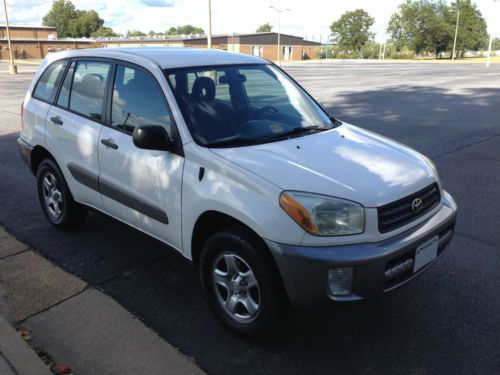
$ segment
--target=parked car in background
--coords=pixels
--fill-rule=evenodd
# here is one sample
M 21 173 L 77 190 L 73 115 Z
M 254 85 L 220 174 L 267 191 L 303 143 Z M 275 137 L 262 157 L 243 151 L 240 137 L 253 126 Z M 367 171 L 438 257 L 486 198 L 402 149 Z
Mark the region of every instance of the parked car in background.
M 398 287 L 426 270 L 443 252 L 453 234 L 457 207 L 452 197 L 443 190 L 435 166 L 428 158 L 401 144 L 331 117 L 313 98 L 279 67 L 258 57 L 211 50 L 172 48 L 118 48 L 68 51 L 47 55 L 27 92 L 23 105 L 22 129 L 18 142 L 22 155 L 37 178 L 39 202 L 49 222 L 58 228 L 73 229 L 84 222 L 89 207 L 111 216 L 166 243 L 199 266 L 201 282 L 208 301 L 216 316 L 230 329 L 242 335 L 260 335 L 290 313 L 290 306 L 304 307 L 369 298 Z

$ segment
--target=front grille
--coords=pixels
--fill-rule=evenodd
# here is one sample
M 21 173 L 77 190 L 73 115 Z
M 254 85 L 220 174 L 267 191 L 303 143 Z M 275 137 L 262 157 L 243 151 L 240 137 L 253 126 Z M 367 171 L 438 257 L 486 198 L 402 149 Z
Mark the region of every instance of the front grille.
M 406 224 L 423 215 L 436 206 L 440 200 L 440 194 L 438 185 L 435 183 L 411 195 L 399 200 L 378 208 L 378 227 L 380 233 L 385 233 L 398 228 Z M 415 212 L 412 207 L 413 201 L 418 198 L 422 199 L 420 211 Z

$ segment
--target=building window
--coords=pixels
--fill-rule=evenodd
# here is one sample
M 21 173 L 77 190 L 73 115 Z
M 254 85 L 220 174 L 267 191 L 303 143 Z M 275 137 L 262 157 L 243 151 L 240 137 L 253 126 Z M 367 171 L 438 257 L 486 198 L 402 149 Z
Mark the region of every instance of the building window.
M 282 55 L 284 60 L 291 60 L 292 58 L 292 47 L 290 46 L 283 46 L 282 49 Z
M 255 56 L 262 57 L 263 55 L 263 46 L 253 46 L 252 49 L 252 54 Z

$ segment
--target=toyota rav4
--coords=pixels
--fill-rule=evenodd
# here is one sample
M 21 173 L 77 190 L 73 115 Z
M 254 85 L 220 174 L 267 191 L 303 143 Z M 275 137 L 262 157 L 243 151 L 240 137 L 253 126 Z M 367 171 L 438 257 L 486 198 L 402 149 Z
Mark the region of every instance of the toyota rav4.
M 264 332 L 290 311 L 287 306 L 308 307 L 324 303 L 360 300 L 393 290 L 423 272 L 440 256 L 452 237 L 457 207 L 451 196 L 443 190 L 433 161 L 402 144 L 331 117 L 299 84 L 275 64 L 254 56 L 211 50 L 180 48 L 119 48 L 68 51 L 46 56 L 27 93 L 22 108 L 22 129 L 18 142 L 21 154 L 36 177 L 40 204 L 50 224 L 63 229 L 75 228 L 85 220 L 88 208 L 96 209 L 156 238 L 199 265 L 202 286 L 214 314 L 230 329 L 242 335 L 255 335 Z

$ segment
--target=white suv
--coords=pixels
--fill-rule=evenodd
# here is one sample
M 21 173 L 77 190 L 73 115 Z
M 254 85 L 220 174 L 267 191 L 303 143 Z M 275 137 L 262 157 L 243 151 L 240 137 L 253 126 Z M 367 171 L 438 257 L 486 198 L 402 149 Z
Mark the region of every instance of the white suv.
M 367 298 L 398 287 L 426 269 L 442 252 L 453 235 L 457 207 L 451 196 L 442 189 L 434 164 L 426 157 L 398 143 L 330 117 L 312 97 L 276 65 L 257 57 L 212 50 L 173 48 L 132 48 L 128 49 L 91 49 L 50 54 L 43 62 L 26 95 L 23 106 L 23 126 L 18 142 L 21 153 L 37 178 L 39 201 L 48 220 L 59 228 L 74 228 L 84 221 L 88 207 L 99 210 L 170 245 L 199 265 L 201 280 L 207 299 L 218 318 L 233 331 L 246 335 L 260 334 L 288 313 L 287 306 L 307 307 L 329 301 L 351 301 Z

